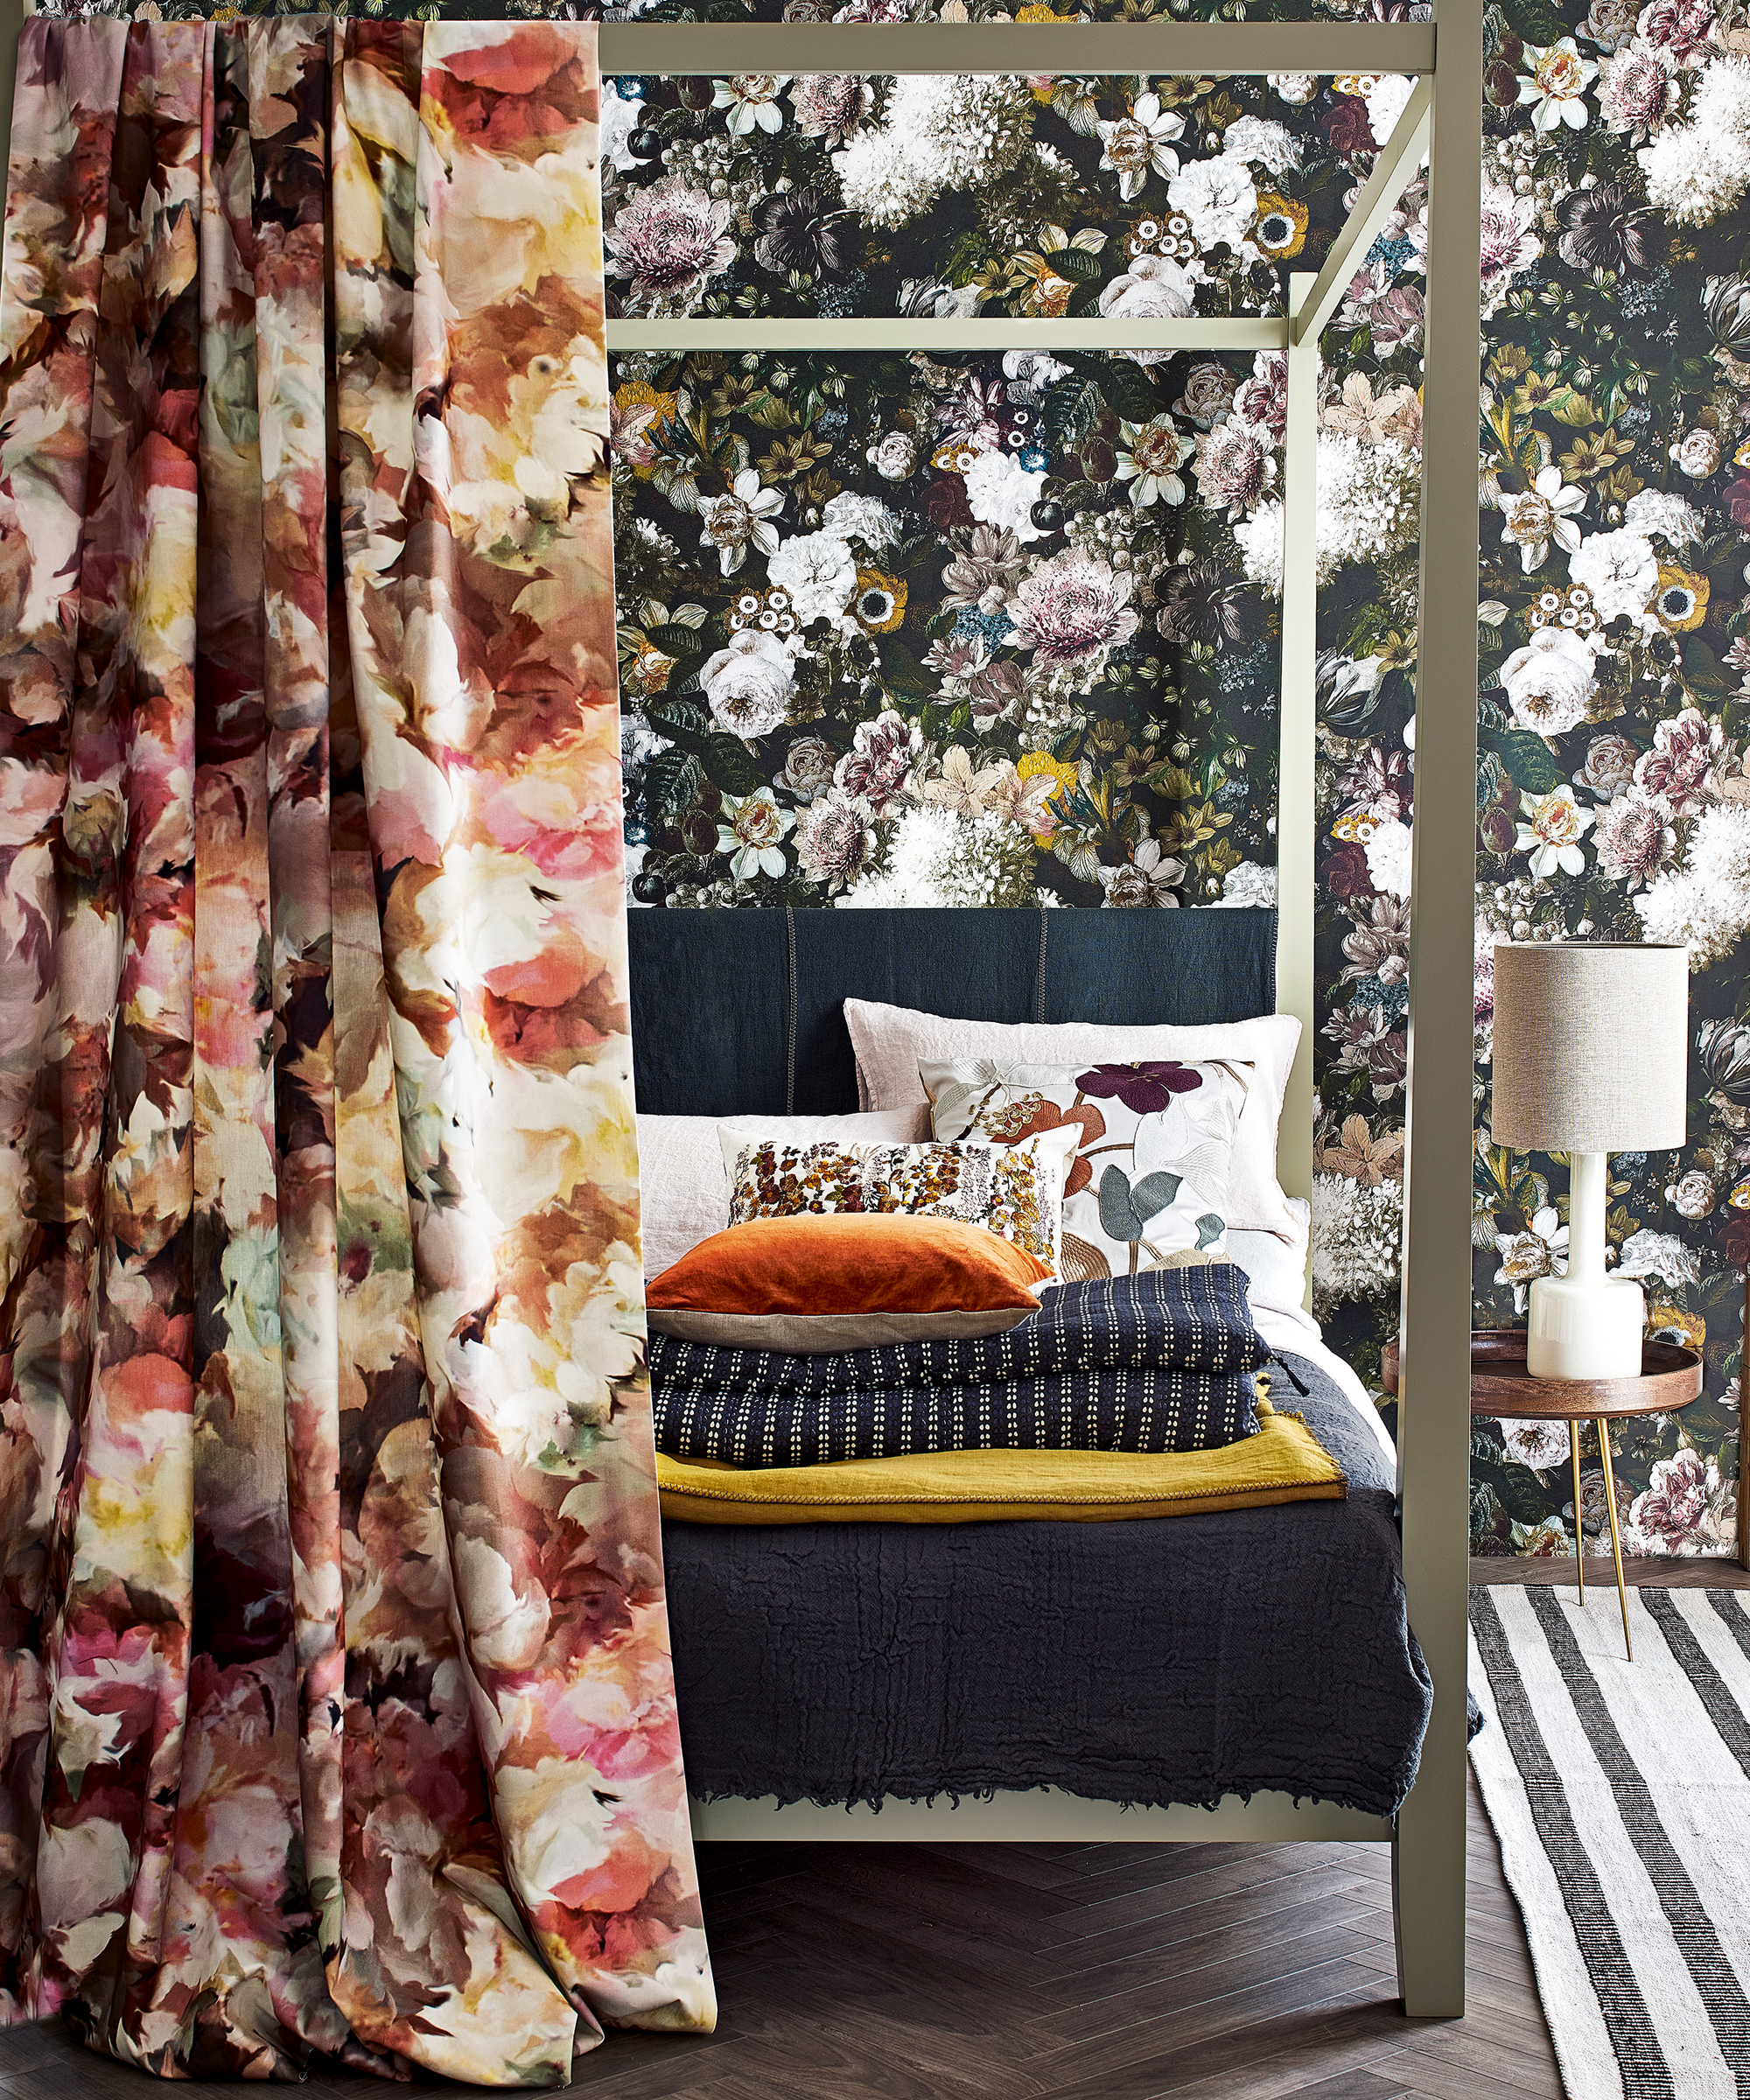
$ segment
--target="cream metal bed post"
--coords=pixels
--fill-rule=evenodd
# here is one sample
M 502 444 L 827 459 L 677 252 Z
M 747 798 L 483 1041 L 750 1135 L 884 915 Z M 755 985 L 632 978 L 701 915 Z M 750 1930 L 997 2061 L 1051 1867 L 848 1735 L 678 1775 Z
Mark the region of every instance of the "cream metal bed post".
M 1402 1302 L 1403 1362 L 1399 1436 L 1404 1572 L 1410 1615 L 1436 1686 L 1418 1782 L 1399 1815 L 1393 1860 L 1400 1977 L 1408 2012 L 1455 2016 L 1464 2006 L 1471 1218 L 1478 553 L 1476 482 L 1482 0 L 1437 0 L 1440 52 L 1432 121 L 1424 380 L 1424 444 L 1407 1102 L 1406 1233 Z

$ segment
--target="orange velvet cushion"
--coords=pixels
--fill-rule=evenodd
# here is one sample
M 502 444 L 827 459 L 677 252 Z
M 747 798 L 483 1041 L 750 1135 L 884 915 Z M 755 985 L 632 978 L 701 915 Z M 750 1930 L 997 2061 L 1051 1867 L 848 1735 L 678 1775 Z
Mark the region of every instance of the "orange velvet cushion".
M 926 1214 L 836 1213 L 752 1220 L 707 1238 L 650 1284 L 648 1293 L 649 1325 L 660 1332 L 693 1341 L 805 1353 L 844 1350 L 898 1341 L 987 1335 L 1017 1325 L 1038 1309 L 1034 1285 L 1051 1280 L 1052 1271 L 1038 1256 L 984 1227 Z

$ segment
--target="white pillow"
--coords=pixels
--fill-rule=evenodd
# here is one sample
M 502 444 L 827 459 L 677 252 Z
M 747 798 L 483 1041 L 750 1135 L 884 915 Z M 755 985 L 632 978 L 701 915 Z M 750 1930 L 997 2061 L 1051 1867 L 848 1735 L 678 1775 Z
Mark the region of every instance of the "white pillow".
M 641 1191 L 643 1270 L 647 1278 L 660 1275 L 706 1238 L 724 1228 L 728 1220 L 728 1194 L 718 1132 L 724 1119 L 710 1116 L 640 1116 L 637 1119 Z M 743 1133 L 799 1143 L 828 1137 L 861 1142 L 913 1143 L 929 1137 L 929 1108 L 920 1091 L 918 1104 L 885 1112 L 787 1118 L 751 1116 L 726 1119 L 729 1127 Z
M 1275 1235 L 1250 1232 L 1229 1234 L 1227 1256 L 1248 1275 L 1248 1299 L 1254 1312 L 1274 1312 L 1292 1320 L 1316 1340 L 1320 1330 L 1306 1309 L 1307 1247 L 1311 1207 L 1302 1199 L 1287 1199 L 1296 1227 L 1296 1237 L 1290 1242 Z
M 1223 1025 L 1121 1026 L 1084 1023 L 1007 1024 L 961 1020 L 876 1003 L 846 999 L 844 1010 L 858 1065 L 860 1098 L 872 1112 L 903 1109 L 928 1100 L 918 1065 L 988 1057 L 1029 1063 L 1128 1062 L 1165 1058 L 1190 1062 L 1225 1059 L 1255 1065 L 1258 1075 L 1240 1119 L 1228 1192 L 1229 1229 L 1267 1232 L 1292 1241 L 1296 1222 L 1276 1176 L 1277 1128 L 1302 1027 L 1297 1017 L 1278 1013 Z

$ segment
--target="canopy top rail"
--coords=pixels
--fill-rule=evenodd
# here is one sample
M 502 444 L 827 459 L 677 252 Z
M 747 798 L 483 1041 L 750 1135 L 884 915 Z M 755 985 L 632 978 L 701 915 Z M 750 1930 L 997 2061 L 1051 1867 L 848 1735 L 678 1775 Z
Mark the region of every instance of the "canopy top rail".
M 599 60 L 604 74 L 678 76 L 752 72 L 861 74 L 1432 74 L 1437 33 L 1433 23 L 1273 22 L 856 23 L 602 23 L 599 32 Z

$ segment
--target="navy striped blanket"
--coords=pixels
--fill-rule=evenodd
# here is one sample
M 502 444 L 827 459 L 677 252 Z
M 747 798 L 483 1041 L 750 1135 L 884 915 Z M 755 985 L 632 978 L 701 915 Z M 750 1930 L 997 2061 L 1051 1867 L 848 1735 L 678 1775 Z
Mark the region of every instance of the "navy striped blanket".
M 1046 1292 L 1039 1313 L 1004 1333 L 980 1338 L 906 1343 L 836 1354 L 796 1354 L 708 1345 L 653 1334 L 649 1343 L 656 1444 L 672 1455 L 753 1466 L 787 1466 L 962 1448 L 1078 1448 L 1154 1452 L 1218 1447 L 1255 1432 L 1256 1370 L 1270 1354 L 1251 1320 L 1242 1270 L 1225 1262 L 1068 1284 Z

